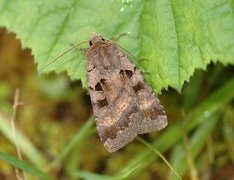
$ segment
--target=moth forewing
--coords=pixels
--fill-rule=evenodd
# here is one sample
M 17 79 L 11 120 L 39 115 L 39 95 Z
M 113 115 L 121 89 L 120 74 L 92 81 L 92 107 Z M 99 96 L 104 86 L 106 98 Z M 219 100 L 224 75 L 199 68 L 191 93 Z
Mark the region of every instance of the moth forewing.
M 116 44 L 109 40 L 104 39 L 96 33 L 94 33 L 91 39 L 89 48 L 86 54 L 87 68 L 88 88 L 93 108 L 98 132 L 101 140 L 106 148 L 110 152 L 115 152 L 133 140 L 137 135 L 151 132 L 156 130 L 160 130 L 167 126 L 167 118 L 164 110 L 155 94 L 143 78 L 140 72 L 124 53 L 120 50 Z

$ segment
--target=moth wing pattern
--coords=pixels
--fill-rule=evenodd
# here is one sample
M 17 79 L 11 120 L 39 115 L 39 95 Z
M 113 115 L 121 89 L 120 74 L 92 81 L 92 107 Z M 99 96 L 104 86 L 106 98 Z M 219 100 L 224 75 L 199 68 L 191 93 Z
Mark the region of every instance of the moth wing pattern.
M 117 45 L 111 41 L 105 40 L 95 33 L 94 33 L 90 43 L 90 47 L 86 54 L 88 83 L 91 100 L 98 132 L 101 140 L 106 148 L 110 152 L 115 152 L 133 140 L 138 134 L 142 134 L 152 132 L 156 130 L 160 130 L 167 126 L 167 117 L 164 110 L 155 94 L 145 81 L 140 73 L 140 72 L 124 53 L 119 50 Z

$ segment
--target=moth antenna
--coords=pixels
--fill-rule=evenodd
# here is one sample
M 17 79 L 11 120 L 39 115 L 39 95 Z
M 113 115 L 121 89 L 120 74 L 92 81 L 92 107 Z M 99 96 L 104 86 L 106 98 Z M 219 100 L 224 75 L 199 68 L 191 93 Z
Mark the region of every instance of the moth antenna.
M 136 57 L 130 52 L 120 45 L 115 42 L 111 40 L 108 41 L 112 41 L 110 42 L 115 43 L 120 49 L 128 54 L 128 56 L 133 57 L 131 58 L 136 60 L 139 58 Z M 149 59 L 143 58 L 139 59 L 145 61 L 149 61 Z M 144 74 L 148 74 L 149 73 L 144 73 L 145 70 L 144 69 L 140 69 L 140 72 L 141 70 Z
M 110 40 L 108 41 L 110 41 L 118 46 L 121 50 L 125 52 L 133 58 L 133 59 L 137 59 L 133 54 L 120 45 L 115 42 L 116 41 Z
M 139 59 L 137 58 L 130 52 L 120 45 L 115 42 L 115 40 L 121 38 L 122 36 L 129 35 L 129 33 L 122 33 L 118 35 L 118 36 L 108 40 L 115 44 L 123 51 L 124 51 L 134 59 Z M 144 58 L 140 58 L 140 59 L 145 61 L 149 61 L 149 59 Z
M 75 49 L 84 44 L 89 42 L 91 40 L 87 40 L 87 41 L 82 42 L 75 45 L 64 52 L 57 57 L 42 68 L 43 71 L 46 67 L 47 67 L 53 63 L 66 54 L 74 49 Z
M 138 58 L 136 57 L 130 52 L 120 45 L 116 43 L 115 43 L 119 48 L 127 53 L 131 56 L 133 57 L 131 58 L 137 59 L 143 61 L 151 61 L 149 59 L 145 58 Z

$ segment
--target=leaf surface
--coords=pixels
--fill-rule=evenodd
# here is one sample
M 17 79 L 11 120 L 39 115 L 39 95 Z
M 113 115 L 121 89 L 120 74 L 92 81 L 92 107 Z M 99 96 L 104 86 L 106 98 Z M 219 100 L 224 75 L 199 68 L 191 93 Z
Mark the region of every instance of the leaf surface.
M 164 88 L 170 86 L 180 91 L 185 81 L 189 81 L 189 79 L 197 68 L 205 69 L 207 65 L 212 61 L 216 62 L 218 61 L 224 64 L 234 64 L 234 0 L 198 0 L 194 1 L 190 0 L 186 1 L 178 0 L 115 0 L 111 1 L 101 0 L 96 1 L 86 0 L 70 0 L 66 1 L 58 0 L 45 1 L 41 0 L 35 1 L 26 0 L 22 1 L 15 1 L 3 0 L 0 5 L 0 26 L 5 27 L 10 31 L 15 32 L 17 36 L 21 41 L 24 48 L 31 48 L 39 71 L 48 72 L 54 71 L 58 73 L 66 70 L 71 79 L 80 79 L 85 87 L 87 86 L 85 60 L 81 51 L 75 50 L 65 55 L 57 61 L 44 69 L 43 68 L 56 57 L 74 44 L 79 43 L 90 38 L 92 32 L 96 32 L 102 35 L 106 38 L 111 38 L 122 33 L 129 33 L 129 35 L 121 37 L 117 42 L 126 49 L 137 57 L 136 60 L 132 59 L 139 68 L 143 69 L 147 72 L 144 76 L 156 92 L 160 92 Z

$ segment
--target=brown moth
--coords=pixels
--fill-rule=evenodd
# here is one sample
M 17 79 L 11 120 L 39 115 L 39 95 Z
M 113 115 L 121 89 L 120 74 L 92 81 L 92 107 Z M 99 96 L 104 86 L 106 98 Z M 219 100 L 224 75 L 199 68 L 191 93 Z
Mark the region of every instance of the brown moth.
M 115 152 L 130 142 L 139 134 L 149 133 L 156 130 L 160 130 L 167 126 L 167 117 L 164 110 L 155 94 L 143 78 L 140 72 L 124 53 L 120 51 L 117 45 L 112 41 L 103 39 L 102 37 L 95 33 L 94 32 L 90 42 L 90 47 L 86 53 L 87 69 L 88 86 L 96 122 L 98 132 L 101 140 L 106 148 L 110 152 Z

